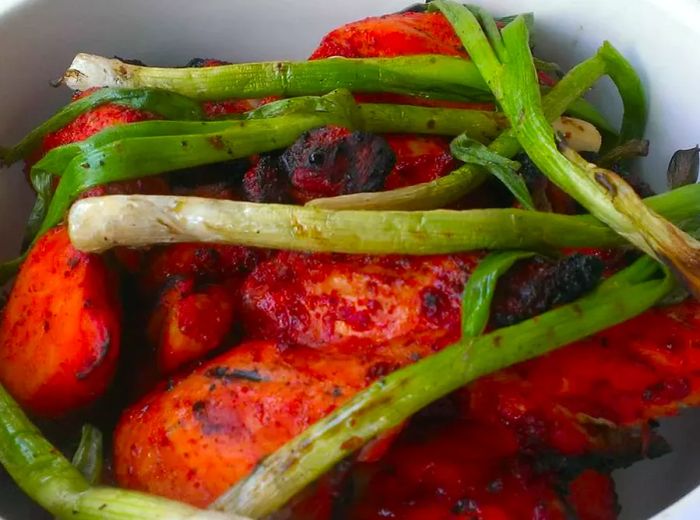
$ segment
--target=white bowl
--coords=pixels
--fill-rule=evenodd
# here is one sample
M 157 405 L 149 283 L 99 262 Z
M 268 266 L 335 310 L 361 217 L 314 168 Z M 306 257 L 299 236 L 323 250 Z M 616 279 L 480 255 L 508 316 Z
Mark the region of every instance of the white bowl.
M 60 75 L 77 51 L 138 58 L 152 64 L 179 65 L 194 57 L 215 57 L 232 60 L 258 60 L 306 57 L 326 31 L 344 22 L 405 7 L 410 0 L 259 0 L 255 1 L 209 0 L 194 2 L 187 0 L 0 0 L 0 143 L 12 143 L 68 99 L 67 90 L 49 88 L 49 80 Z M 700 107 L 695 98 L 700 79 L 696 48 L 700 43 L 700 2 L 692 0 L 474 0 L 502 15 L 531 10 L 536 14 L 538 55 L 569 65 L 590 55 L 605 38 L 611 41 L 637 66 L 648 88 L 650 103 L 650 121 L 647 135 L 652 144 L 652 155 L 643 162 L 647 176 L 656 189 L 663 189 L 667 160 L 674 149 L 693 146 L 700 140 Z M 658 518 L 671 519 L 700 518 L 700 490 L 692 491 L 700 481 L 700 413 L 696 412 L 663 422 L 662 430 L 675 448 L 674 453 L 656 461 L 644 462 L 618 473 L 618 488 L 623 508 L 622 519 L 647 518 L 667 508 Z M 32 196 L 18 167 L 10 173 L 0 171 L 0 259 L 15 254 Z M 28 508 L 18 492 L 0 475 L 0 514 L 10 519 L 37 517 L 37 510 Z M 593 93 L 591 98 L 613 118 L 619 117 L 618 100 L 608 83 Z

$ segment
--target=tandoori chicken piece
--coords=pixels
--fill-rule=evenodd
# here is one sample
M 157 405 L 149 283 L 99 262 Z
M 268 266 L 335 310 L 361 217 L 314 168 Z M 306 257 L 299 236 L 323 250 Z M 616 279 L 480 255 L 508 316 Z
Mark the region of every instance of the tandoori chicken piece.
M 399 366 L 433 351 L 437 340 L 433 337 L 369 347 L 363 352 L 345 353 L 299 347 L 289 347 L 270 341 L 254 341 L 241 344 L 208 362 L 181 379 L 174 379 L 167 388 L 156 390 L 125 411 L 115 431 L 114 442 L 114 467 L 116 478 L 121 485 L 203 506 L 207 505 L 232 484 L 248 474 L 261 458 L 273 452 L 317 420 L 328 414 L 372 381 Z
M 196 283 L 218 283 L 233 277 L 238 277 L 251 271 L 258 263 L 269 255 L 267 251 L 239 246 L 197 243 L 184 243 L 155 247 L 149 251 L 143 261 L 143 270 L 139 277 L 139 283 L 144 290 L 151 293 L 160 290 L 169 279 L 175 277 L 193 278 Z
M 467 278 L 482 256 L 479 252 L 459 255 L 407 256 L 387 256 L 381 257 L 280 252 L 272 259 L 259 265 L 246 280 L 243 288 L 244 322 L 249 336 L 319 348 L 349 340 L 384 341 L 404 335 L 427 330 L 444 330 L 452 341 L 458 340 L 461 317 L 461 296 Z M 604 264 L 594 256 L 577 254 L 555 261 L 542 258 L 518 264 L 508 290 L 501 290 L 496 296 L 494 315 L 506 323 L 515 323 L 539 313 L 553 305 L 570 301 L 592 288 L 600 278 Z
M 156 361 L 160 373 L 167 375 L 181 368 L 191 362 L 199 360 L 219 347 L 231 341 L 230 334 L 239 314 L 239 304 L 238 299 L 240 280 L 231 279 L 224 283 L 207 285 L 198 287 L 192 278 L 175 277 L 170 279 L 162 291 L 156 308 L 149 322 L 149 338 L 156 348 Z
M 480 258 L 480 254 L 417 257 L 399 256 L 380 257 L 280 252 L 270 260 L 259 265 L 246 280 L 243 287 L 244 326 L 249 336 L 276 340 L 286 344 L 324 348 L 350 341 L 354 349 L 357 340 L 375 343 L 426 330 L 444 330 L 455 339 L 460 321 L 460 296 L 467 278 Z
M 71 246 L 66 228 L 60 227 L 48 232 L 33 246 L 21 268 L 2 313 L 0 324 L 0 381 L 25 409 L 42 416 L 59 417 L 90 404 L 100 397 L 112 381 L 119 353 L 121 332 L 120 311 L 115 279 L 102 256 L 79 252 Z
M 154 347 L 157 368 L 160 374 L 169 374 L 189 363 L 199 360 L 219 348 L 230 344 L 234 329 L 240 321 L 241 311 L 241 286 L 247 273 L 251 271 L 259 261 L 270 255 L 266 251 L 244 247 L 209 244 L 185 243 L 157 247 L 138 258 L 138 268 L 132 270 L 138 280 L 138 291 L 140 298 L 153 308 L 148 318 L 148 339 Z
M 481 379 L 465 389 L 465 406 L 473 417 L 497 419 L 519 431 L 522 445 L 537 449 L 545 446 L 567 454 L 583 453 L 590 448 L 590 433 L 601 425 L 644 425 L 647 420 L 677 413 L 680 406 L 696 406 L 700 401 L 700 305 L 692 299 L 680 304 L 652 309 L 634 319 L 544 356 Z
M 391 57 L 422 54 L 437 54 L 466 57 L 467 55 L 461 42 L 448 21 L 439 13 L 399 13 L 376 17 L 372 17 L 344 25 L 326 34 L 309 59 L 318 59 L 336 56 L 352 58 L 375 57 Z
M 518 441 L 512 431 L 502 425 L 481 423 L 458 417 L 448 419 L 431 417 L 427 420 L 415 420 L 394 444 L 382 460 L 368 464 L 357 463 L 330 496 L 311 497 L 301 504 L 310 514 L 305 514 L 296 506 L 294 520 L 327 520 L 331 518 L 361 520 L 378 520 L 382 518 L 452 520 L 463 518 L 478 520 L 523 519 L 564 519 L 572 516 L 582 520 L 612 520 L 618 514 L 613 482 L 608 475 L 588 469 L 572 480 L 562 471 L 538 467 L 535 460 L 520 453 Z

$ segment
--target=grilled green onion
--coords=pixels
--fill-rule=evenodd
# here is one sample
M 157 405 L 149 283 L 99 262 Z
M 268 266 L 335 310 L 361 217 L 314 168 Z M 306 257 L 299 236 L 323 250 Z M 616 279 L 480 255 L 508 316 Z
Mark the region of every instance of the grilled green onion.
M 82 90 L 99 87 L 159 88 L 200 100 L 224 100 L 234 98 L 260 98 L 268 96 L 288 97 L 325 94 L 337 88 L 346 88 L 355 92 L 389 92 L 433 98 L 469 101 L 489 99 L 488 90 L 478 71 L 471 61 L 455 57 L 436 55 L 411 56 L 395 58 L 365 58 L 353 59 L 337 57 L 312 61 L 247 63 L 201 68 L 166 68 L 139 66 L 112 59 L 86 54 L 78 54 L 64 75 L 63 82 L 72 89 Z
M 161 243 L 186 242 L 208 242 L 294 250 L 373 254 L 404 254 L 417 255 L 447 253 L 481 249 L 509 249 L 548 250 L 566 247 L 609 247 L 625 245 L 624 239 L 592 216 L 573 216 L 516 209 L 445 210 L 417 211 L 337 211 L 306 207 L 172 196 L 115 195 L 84 199 L 73 205 L 68 220 L 71 238 L 76 248 L 97 253 L 116 246 L 143 246 Z M 697 227 L 700 210 L 700 185 L 691 185 L 648 199 L 649 205 L 692 229 Z

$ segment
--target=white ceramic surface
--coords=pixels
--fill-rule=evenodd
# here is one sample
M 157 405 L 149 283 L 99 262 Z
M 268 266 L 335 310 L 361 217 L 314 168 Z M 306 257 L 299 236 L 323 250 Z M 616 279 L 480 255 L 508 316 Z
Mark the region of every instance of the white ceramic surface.
M 232 60 L 257 60 L 305 57 L 327 29 L 356 18 L 393 11 L 407 6 L 406 0 L 165 0 L 0 0 L 0 143 L 12 143 L 68 99 L 67 91 L 50 89 L 47 81 L 59 75 L 77 51 L 138 58 L 152 64 L 183 64 L 192 57 L 215 57 Z M 648 135 L 652 142 L 652 155 L 644 162 L 647 177 L 657 189 L 663 187 L 665 167 L 671 151 L 700 142 L 700 105 L 694 100 L 700 77 L 696 48 L 700 45 L 700 2 L 695 0 L 479 0 L 499 15 L 532 10 L 537 16 L 537 54 L 567 65 L 589 56 L 603 39 L 609 39 L 639 67 L 649 92 L 651 114 Z M 656 461 L 645 462 L 617 474 L 624 519 L 648 518 L 674 503 L 657 518 L 680 520 L 700 518 L 700 491 L 688 493 L 700 483 L 700 412 L 695 411 L 665 422 L 662 428 L 676 450 L 673 454 Z M 0 171 L 0 258 L 15 253 L 31 197 L 18 168 L 9 173 Z M 0 474 L 0 515 L 12 520 L 40 518 L 36 509 L 31 509 Z M 619 106 L 607 83 L 591 95 L 612 118 L 619 117 Z

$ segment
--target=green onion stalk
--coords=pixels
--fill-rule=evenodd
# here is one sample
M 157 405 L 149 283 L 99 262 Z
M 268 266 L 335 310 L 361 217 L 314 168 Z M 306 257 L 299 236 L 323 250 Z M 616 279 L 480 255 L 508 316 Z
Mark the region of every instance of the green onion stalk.
M 144 518 L 163 520 L 246 520 L 236 515 L 202 510 L 177 502 L 137 492 L 107 487 L 92 487 L 78 468 L 71 464 L 41 433 L 2 386 L 0 386 L 0 463 L 19 486 L 35 501 L 53 515 L 63 519 L 90 520 L 140 520 Z M 86 465 L 79 461 L 85 470 Z M 89 443 L 95 441 L 94 436 Z
M 90 54 L 81 53 L 77 55 L 61 81 L 71 88 L 81 90 L 98 87 L 147 88 L 164 89 L 198 100 L 223 100 L 237 98 L 261 98 L 269 96 L 291 97 L 324 94 L 338 88 L 346 88 L 354 92 L 388 92 L 435 99 L 480 102 L 493 100 L 489 89 L 469 59 L 440 55 L 419 55 L 390 58 L 352 58 L 334 57 L 312 61 L 247 63 L 201 68 L 165 68 L 141 66 Z M 608 129 L 607 123 L 598 110 L 582 98 L 571 102 L 572 114 Z M 523 15 L 525 19 L 531 19 L 531 15 Z
M 89 54 L 78 54 L 64 75 L 63 82 L 72 89 L 81 90 L 97 87 L 152 88 L 167 90 L 198 100 L 223 100 L 235 98 L 261 98 L 269 96 L 289 97 L 325 94 L 337 88 L 346 88 L 355 92 L 387 92 L 432 98 L 468 101 L 482 101 L 491 97 L 479 72 L 472 62 L 462 58 L 437 55 L 410 56 L 395 58 L 346 58 L 336 57 L 311 61 L 283 61 L 234 64 L 203 68 L 165 68 L 141 66 Z
M 344 122 L 353 125 L 356 129 L 378 133 L 410 133 L 454 136 L 464 133 L 482 143 L 490 141 L 509 124 L 502 114 L 495 112 L 460 109 L 419 107 L 395 104 L 355 103 L 349 91 L 340 89 L 323 96 L 308 96 L 275 101 L 243 114 L 235 116 L 234 120 L 214 121 L 147 121 L 109 127 L 83 141 L 63 145 L 52 150 L 34 166 L 35 170 L 60 175 L 73 158 L 115 141 L 143 137 L 161 137 L 220 132 L 240 125 L 240 121 L 277 118 L 292 115 L 305 115 L 343 113 L 347 116 Z
M 85 424 L 82 428 L 80 441 L 72 459 L 72 465 L 78 469 L 85 479 L 92 485 L 97 484 L 101 478 L 103 467 L 103 436 L 99 429 L 89 424 Z
M 71 159 L 116 141 L 142 137 L 161 137 L 220 132 L 240 125 L 240 121 L 276 118 L 291 115 L 307 115 L 344 112 L 349 116 L 346 123 L 352 123 L 359 130 L 381 133 L 411 133 L 455 136 L 463 133 L 480 142 L 489 142 L 509 123 L 500 113 L 494 112 L 459 109 L 419 107 L 394 104 L 356 104 L 348 91 L 341 89 L 322 96 L 310 96 L 281 100 L 267 104 L 244 114 L 236 116 L 235 120 L 199 122 L 189 121 L 148 121 L 110 127 L 83 141 L 63 145 L 52 150 L 33 167 L 34 171 L 59 175 L 64 171 Z
M 625 181 L 613 172 L 588 163 L 563 142 L 557 143 L 554 132 L 543 110 L 533 61 L 528 41 L 528 30 L 524 19 L 520 18 L 512 22 L 490 41 L 475 16 L 465 6 L 446 0 L 437 0 L 430 5 L 440 10 L 451 23 L 509 119 L 519 142 L 539 169 L 598 218 L 645 253 L 670 266 L 689 291 L 700 298 L 700 243 L 648 208 Z M 625 140 L 639 137 L 643 129 L 644 101 L 640 83 L 631 66 L 608 44 L 602 47 L 609 59 L 615 62 L 620 73 L 616 76 L 626 109 L 621 134 Z M 640 93 L 636 97 L 629 93 Z
M 80 200 L 74 204 L 68 216 L 68 227 L 74 246 L 84 251 L 99 252 L 118 246 L 134 247 L 177 242 L 207 242 L 292 250 L 371 254 L 399 254 L 418 255 L 448 253 L 482 249 L 508 249 L 549 250 L 568 247 L 614 247 L 625 245 L 624 238 L 590 215 L 573 216 L 517 209 L 444 210 L 414 211 L 327 210 L 302 206 L 267 204 L 177 196 L 113 195 Z M 650 208 L 693 230 L 697 229 L 700 215 L 700 185 L 690 185 L 647 199 Z
M 403 422 L 426 405 L 482 376 L 540 355 L 638 315 L 656 303 L 674 287 L 673 277 L 651 278 L 649 272 L 659 270 L 652 259 L 644 257 L 625 270 L 609 279 L 604 286 L 579 300 L 518 324 L 476 337 L 466 335 L 459 341 L 441 351 L 378 380 L 339 409 L 313 425 L 273 454 L 263 459 L 248 477 L 223 494 L 213 505 L 215 509 L 249 515 L 253 518 L 263 518 L 279 509 L 298 493 L 361 445 Z M 469 290 L 465 294 L 472 296 L 473 291 Z

